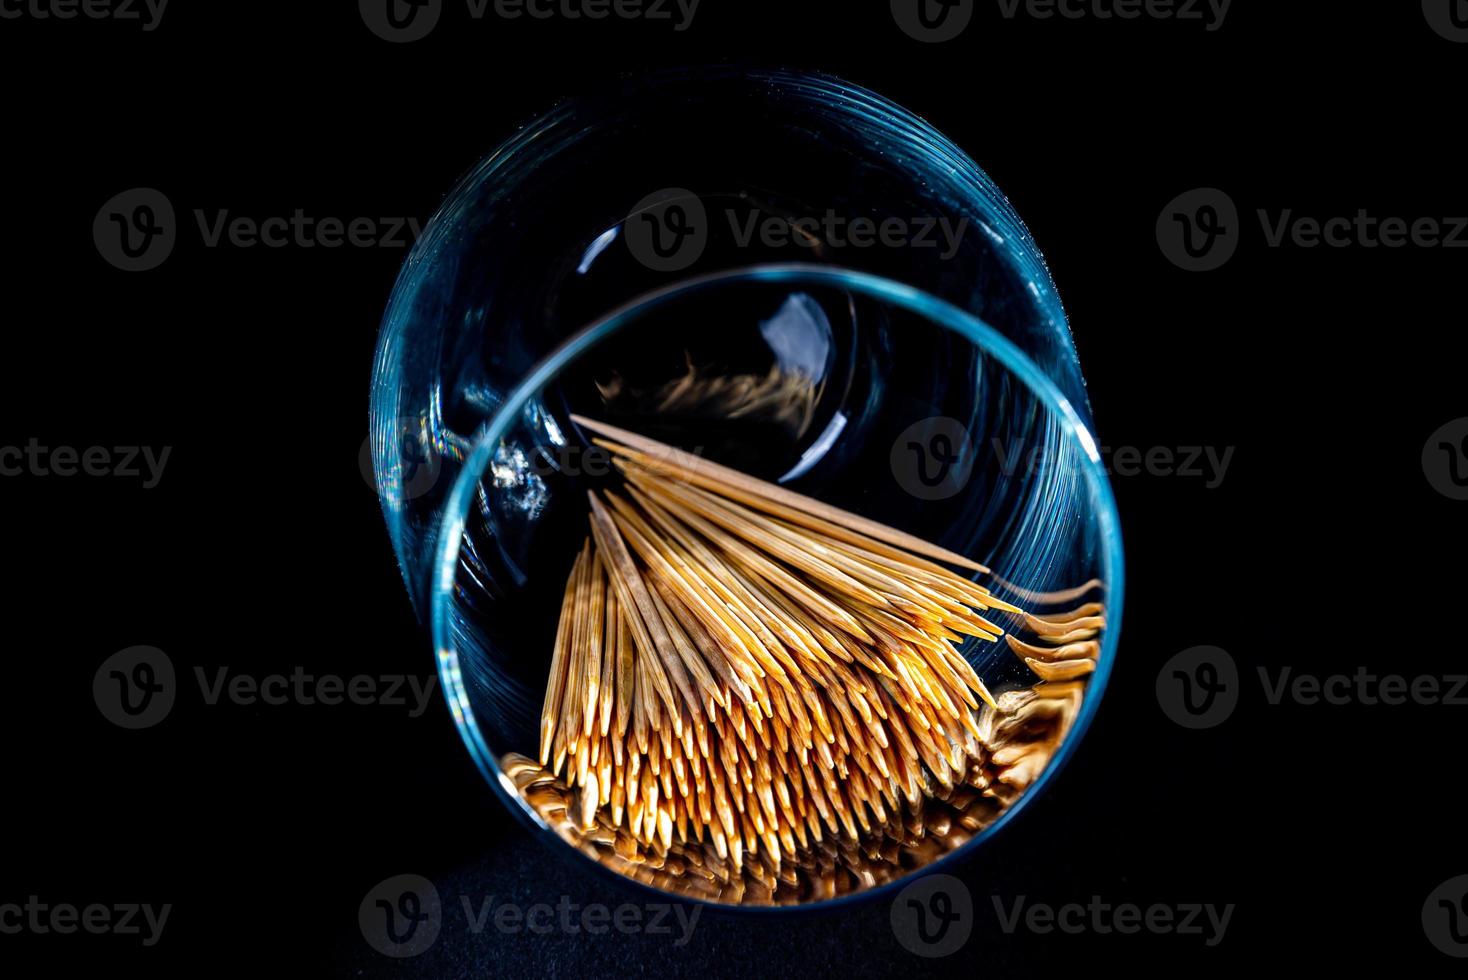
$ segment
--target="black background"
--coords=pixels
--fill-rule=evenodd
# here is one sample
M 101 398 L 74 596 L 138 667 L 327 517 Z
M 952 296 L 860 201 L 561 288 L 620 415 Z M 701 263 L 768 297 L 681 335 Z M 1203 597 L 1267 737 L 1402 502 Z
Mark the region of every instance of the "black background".
M 646 22 L 470 21 L 457 3 L 427 40 L 392 46 L 369 33 L 354 4 L 174 3 L 152 33 L 123 22 L 0 20 L 5 186 L 2 444 L 173 446 L 162 483 L 30 476 L 0 479 L 7 577 L 3 704 L 5 835 L 0 901 L 172 903 L 158 946 L 122 936 L 0 935 L 0 960 L 21 975 L 90 958 L 124 969 L 421 975 L 788 974 L 1016 971 L 1074 964 L 1395 966 L 1421 974 L 1458 967 L 1426 941 L 1419 914 L 1430 890 L 1468 869 L 1461 814 L 1460 706 L 1267 705 L 1254 670 L 1462 673 L 1463 507 L 1431 489 L 1419 459 L 1429 434 L 1462 414 L 1464 250 L 1266 248 L 1254 211 L 1417 218 L 1466 214 L 1458 131 L 1468 48 L 1435 35 L 1417 4 L 1234 4 L 1220 31 L 1178 20 L 1005 20 L 990 1 L 959 40 L 923 46 L 897 30 L 885 3 L 704 1 L 689 31 Z M 1115 476 L 1130 569 L 1121 650 L 1099 717 L 1071 765 L 1022 817 L 960 867 L 977 911 L 969 945 L 949 961 L 920 961 L 896 943 L 883 899 L 834 913 L 760 919 L 705 910 L 688 946 L 660 937 L 469 934 L 451 925 L 428 954 L 397 964 L 368 949 L 356 925 L 357 902 L 376 881 L 405 871 L 433 878 L 442 894 L 519 902 L 641 900 L 556 858 L 512 820 L 474 770 L 440 698 L 418 719 L 390 707 L 207 707 L 188 697 L 155 729 L 123 732 L 98 714 L 89 686 L 103 658 L 134 643 L 162 647 L 179 669 L 430 675 L 433 657 L 405 596 L 374 496 L 359 470 L 375 331 L 405 249 L 205 249 L 191 226 L 193 208 L 244 215 L 429 216 L 463 171 L 554 100 L 631 69 L 731 60 L 825 70 L 873 88 L 925 117 L 974 157 L 1011 199 L 1045 253 L 1070 317 L 1103 445 L 1236 447 L 1221 487 L 1182 477 Z M 990 900 L 1235 903 L 1225 941 L 1209 949 L 1199 936 L 1004 934 Z M 108 197 L 136 185 L 162 189 L 181 215 L 181 241 L 160 269 L 131 275 L 107 265 L 92 244 L 91 220 Z M 1245 676 L 1240 710 L 1218 729 L 1185 732 L 1159 711 L 1153 681 L 1169 656 L 1200 643 L 1227 648 Z M 1245 217 L 1240 252 L 1219 272 L 1187 274 L 1160 254 L 1153 226 L 1170 199 L 1200 185 L 1225 189 Z

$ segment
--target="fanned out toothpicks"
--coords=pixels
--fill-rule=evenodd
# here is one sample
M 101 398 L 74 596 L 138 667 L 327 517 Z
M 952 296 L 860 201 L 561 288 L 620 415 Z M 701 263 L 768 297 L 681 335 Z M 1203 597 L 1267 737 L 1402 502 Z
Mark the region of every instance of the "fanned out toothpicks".
M 623 430 L 579 417 L 575 421 L 603 436 L 626 483 L 622 491 L 589 492 L 590 530 L 564 591 L 540 729 L 539 768 L 575 791 L 570 818 L 584 831 L 611 827 L 622 851 L 700 845 L 737 874 L 753 858 L 774 873 L 829 837 L 855 843 L 928 798 L 973 783 L 987 759 L 980 722 L 997 703 L 959 649 L 968 637 L 994 643 L 1006 630 L 984 614 L 1022 612 L 939 562 L 975 569 L 983 567 L 917 538 Z M 1065 639 L 1064 625 L 1043 624 L 1054 635 Z
M 514 752 L 502 756 L 501 767 L 525 802 L 567 843 L 615 872 L 675 895 L 731 904 L 792 904 L 836 898 L 897 880 L 965 844 L 994 823 L 1029 790 L 1065 740 L 1085 697 L 1084 681 L 1044 682 L 1007 691 L 978 710 L 979 743 L 984 757 L 971 762 L 962 782 L 950 788 L 933 782 L 915 804 L 904 800 L 854 839 L 842 833 L 811 838 L 777 863 L 761 852 L 750 852 L 738 868 L 726 857 L 721 858 L 708 838 L 677 837 L 666 846 L 658 839 L 643 840 L 623 822 L 615 823 L 608 807 L 597 810 L 589 827 L 583 823 L 587 793 L 579 792 L 538 762 Z

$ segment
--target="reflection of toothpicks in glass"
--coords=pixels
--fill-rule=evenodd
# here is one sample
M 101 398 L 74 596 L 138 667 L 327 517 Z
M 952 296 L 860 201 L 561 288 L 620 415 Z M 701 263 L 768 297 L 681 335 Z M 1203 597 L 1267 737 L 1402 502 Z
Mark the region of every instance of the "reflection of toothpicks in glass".
M 642 437 L 577 417 L 576 422 L 608 436 L 626 492 L 589 493 L 591 536 L 576 559 L 563 598 L 541 723 L 540 762 L 580 792 L 571 816 L 585 831 L 603 814 L 642 844 L 669 847 L 673 841 L 705 840 L 737 870 L 749 854 L 775 867 L 827 833 L 855 840 L 901 806 L 964 783 L 984 757 L 976 709 L 996 702 L 959 649 L 968 636 L 993 643 L 1006 631 L 981 613 L 1021 611 L 933 560 L 982 567 L 927 542 Z
M 652 390 L 633 390 L 619 374 L 596 385 L 604 403 L 611 405 L 623 400 L 650 402 L 654 410 L 661 413 L 719 417 L 727 419 L 754 418 L 780 425 L 793 436 L 803 436 L 809 427 L 825 385 L 799 369 L 787 369 L 775 364 L 764 375 L 703 372 L 685 351 L 686 374 Z

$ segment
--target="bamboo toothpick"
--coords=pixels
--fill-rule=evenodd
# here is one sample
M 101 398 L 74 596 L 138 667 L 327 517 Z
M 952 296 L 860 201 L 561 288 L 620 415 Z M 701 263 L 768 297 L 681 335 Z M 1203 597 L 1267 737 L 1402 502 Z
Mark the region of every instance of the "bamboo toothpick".
M 527 760 L 515 770 L 567 827 L 599 843 L 627 874 L 669 867 L 744 899 L 815 879 L 820 848 L 868 848 L 921 814 L 924 800 L 983 782 L 1016 793 L 1048 756 L 1011 737 L 997 783 L 984 773 L 1002 721 L 1015 710 L 1014 691 L 995 699 L 966 655 L 966 644 L 1004 641 L 1048 687 L 1066 691 L 1094 668 L 1103 611 L 1093 602 L 1068 613 L 1031 616 L 936 561 L 984 572 L 981 565 L 914 537 L 612 426 L 574 415 L 576 422 L 609 438 L 626 491 L 588 492 L 590 534 L 574 562 L 564 591 L 542 711 L 538 767 Z M 1022 642 L 984 614 L 1006 613 L 1038 642 Z M 1053 694 L 1024 709 L 1049 719 L 1069 695 Z
M 977 571 L 988 572 L 987 568 L 963 556 L 916 537 L 821 502 L 621 428 L 574 414 L 570 417 L 578 424 L 646 455 L 641 462 L 654 468 L 666 467 L 680 472 L 696 485 L 720 484 L 728 491 L 767 500 L 908 550 Z

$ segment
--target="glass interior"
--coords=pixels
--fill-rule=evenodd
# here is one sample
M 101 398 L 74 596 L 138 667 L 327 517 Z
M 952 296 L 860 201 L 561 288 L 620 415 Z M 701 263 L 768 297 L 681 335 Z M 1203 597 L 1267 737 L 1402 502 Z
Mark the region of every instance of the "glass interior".
M 526 125 L 467 174 L 426 228 L 403 268 L 384 319 L 373 380 L 373 455 L 387 523 L 414 605 L 426 619 L 432 543 L 448 493 L 477 432 L 531 368 L 576 331 L 632 299 L 691 277 L 757 265 L 799 263 L 863 271 L 898 281 L 974 314 L 1017 345 L 1087 420 L 1084 388 L 1063 311 L 1038 250 L 1006 199 L 969 157 L 917 116 L 873 93 L 835 78 L 787 71 L 710 67 L 627 78 L 557 107 Z M 653 199 L 670 194 L 697 220 L 702 247 L 667 266 L 636 247 Z M 843 311 L 829 309 L 837 355 L 859 354 L 841 333 Z M 854 362 L 828 367 L 854 384 L 879 383 Z M 896 238 L 852 235 L 857 220 L 871 230 L 892 223 Z M 838 404 L 853 407 L 828 388 L 822 399 L 822 427 Z M 723 328 L 706 315 L 684 324 L 695 333 Z M 924 365 L 904 363 L 896 372 L 920 372 Z M 927 356 L 914 346 L 903 357 Z
M 1114 504 L 1086 422 L 1054 380 L 999 332 L 953 304 L 870 273 L 805 264 L 768 265 L 689 278 L 641 297 L 572 336 L 507 392 L 467 449 L 443 509 L 429 597 L 434 637 L 446 692 L 467 745 L 492 785 L 535 827 L 613 872 L 680 897 L 745 906 L 812 904 L 871 893 L 980 840 L 1016 812 L 1053 773 L 1087 726 L 1109 674 L 1120 619 L 1123 563 Z M 896 806 L 851 840 L 836 832 L 775 867 L 758 863 L 733 875 L 694 840 L 645 850 L 630 861 L 611 828 L 582 825 L 573 815 L 575 793 L 537 766 L 537 730 L 566 578 L 588 532 L 587 489 L 617 488 L 622 479 L 573 414 L 608 422 L 877 521 L 969 557 L 993 571 L 964 574 L 1029 614 L 989 613 L 1007 632 L 997 643 L 968 636 L 960 650 L 1001 704 L 979 725 L 1024 744 L 1025 771 L 975 770 L 975 786 L 942 787 L 920 807 Z M 1091 666 L 1076 679 L 1044 681 L 1024 656 L 1063 643 L 1089 645 Z

